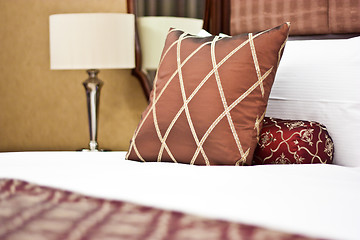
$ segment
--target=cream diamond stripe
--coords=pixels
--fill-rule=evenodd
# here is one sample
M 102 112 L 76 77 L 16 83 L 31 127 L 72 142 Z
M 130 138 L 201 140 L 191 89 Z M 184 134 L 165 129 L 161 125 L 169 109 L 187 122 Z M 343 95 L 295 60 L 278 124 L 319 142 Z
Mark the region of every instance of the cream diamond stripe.
M 146 162 L 142 157 L 139 152 L 135 144 L 134 143 L 133 147 L 136 154 L 139 158 L 141 161 Z
M 179 39 L 175 41 L 168 47 L 168 48 L 165 52 L 161 59 L 159 63 L 159 67 L 162 62 L 164 58 L 167 54 L 172 48 L 174 46 L 178 43 Z M 191 36 L 186 36 L 182 39 L 193 38 L 195 37 L 193 36 L 189 35 Z
M 168 154 L 172 160 L 173 162 L 177 163 L 177 162 L 174 157 L 167 145 L 164 141 L 159 128 L 158 122 L 157 119 L 156 111 L 156 107 L 155 105 L 152 112 L 153 112 L 154 125 L 156 130 L 157 135 L 159 139 L 162 144 L 164 143 L 165 148 Z M 153 98 L 155 99 L 156 97 L 156 87 L 154 84 Z M 160 159 L 159 156 L 157 161 L 161 161 L 161 157 Z M 157 77 L 157 72 L 156 75 Z
M 278 67 L 281 59 L 281 53 L 285 46 L 289 36 L 289 31 L 288 34 L 285 40 L 281 46 L 279 51 L 278 54 L 278 60 L 277 65 Z M 286 23 L 290 29 L 290 24 L 291 26 L 290 22 L 286 22 Z
M 266 109 L 260 118 L 259 119 L 258 115 L 255 121 L 254 129 L 258 130 L 257 131 L 257 135 L 261 134 L 260 133 L 260 125 L 263 120 L 265 116 L 266 111 Z
M 154 125 L 156 130 L 157 135 L 161 143 L 163 142 L 163 138 L 162 138 L 158 123 L 157 119 L 156 110 L 156 106 L 154 105 L 153 109 L 152 113 L 153 112 Z M 153 100 L 157 99 L 156 98 L 156 84 L 158 76 L 158 70 L 156 73 L 154 82 L 153 86 Z M 165 148 L 168 154 L 172 160 L 173 162 L 177 163 L 177 162 L 174 157 L 167 145 L 165 142 Z M 171 44 L 170 46 L 164 54 L 163 58 L 168 53 L 169 49 L 175 44 Z M 162 158 L 158 158 L 158 161 L 162 160 L 160 159 Z M 174 42 L 174 43 L 178 42 L 178 40 Z M 175 29 L 172 30 L 168 32 L 171 32 Z M 160 62 L 160 63 L 162 62 L 162 58 Z
M 217 37 L 213 40 L 215 40 L 211 45 L 211 55 L 213 67 L 215 69 L 215 77 L 220 95 L 223 105 L 224 109 L 228 108 L 227 102 L 223 88 L 221 82 L 218 70 L 216 67 L 215 45 L 215 44 L 218 38 L 219 37 Z M 244 152 L 237 133 L 230 113 L 229 111 L 226 115 L 228 120 L 229 125 L 238 149 L 241 156 L 242 157 L 244 156 Z M 191 162 L 195 162 L 195 161 L 194 157 Z
M 278 54 L 278 60 L 277 65 L 278 67 L 281 59 L 281 53 L 285 46 L 288 39 L 288 35 L 286 39 L 281 46 L 279 51 Z
M 250 42 L 250 46 L 254 63 L 254 64 L 256 71 L 259 82 L 261 78 L 261 73 L 257 57 L 255 47 L 253 40 L 253 36 L 252 33 L 249 33 L 248 35 Z M 264 88 L 262 83 L 261 82 L 260 87 L 262 95 L 263 98 L 264 96 Z
M 243 164 L 246 163 L 246 159 L 249 154 L 250 150 L 250 148 L 247 148 L 249 149 L 245 152 L 244 156 L 242 156 L 237 162 L 236 160 L 235 166 L 245 165 Z

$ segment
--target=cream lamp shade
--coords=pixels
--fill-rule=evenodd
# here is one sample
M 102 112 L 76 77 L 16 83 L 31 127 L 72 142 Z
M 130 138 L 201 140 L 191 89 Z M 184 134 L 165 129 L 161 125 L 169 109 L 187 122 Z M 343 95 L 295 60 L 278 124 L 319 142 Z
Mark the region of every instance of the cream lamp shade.
M 203 20 L 199 19 L 190 18 L 174 17 L 166 17 L 158 16 L 156 17 L 138 17 L 137 22 L 139 31 L 139 35 L 142 53 L 142 60 L 143 68 L 148 70 L 152 70 L 157 69 L 167 34 L 170 28 L 176 28 L 195 35 L 199 33 L 202 28 L 203 24 Z
M 51 15 L 49 23 L 50 27 L 50 64 L 51 69 L 104 69 L 135 68 L 135 29 L 134 24 L 135 18 L 133 14 L 111 13 L 78 13 L 76 14 L 59 14 Z

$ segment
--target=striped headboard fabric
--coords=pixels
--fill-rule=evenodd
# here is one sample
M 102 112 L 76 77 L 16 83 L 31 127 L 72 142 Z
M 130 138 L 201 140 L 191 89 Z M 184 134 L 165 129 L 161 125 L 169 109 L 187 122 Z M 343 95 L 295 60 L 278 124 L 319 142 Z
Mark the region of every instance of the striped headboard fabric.
M 360 33 L 360 0 L 231 0 L 230 13 L 230 34 L 233 35 L 242 33 L 259 31 L 273 27 L 289 21 L 291 22 L 291 35 L 304 35 L 327 34 L 356 33 Z

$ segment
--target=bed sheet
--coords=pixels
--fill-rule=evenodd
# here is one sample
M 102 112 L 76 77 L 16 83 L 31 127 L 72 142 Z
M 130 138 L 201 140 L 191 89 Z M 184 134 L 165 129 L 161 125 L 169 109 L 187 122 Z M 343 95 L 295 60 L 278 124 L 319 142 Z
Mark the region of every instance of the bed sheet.
M 236 167 L 230 166 L 214 166 L 210 167 L 168 163 L 143 163 L 124 160 L 125 152 L 100 152 L 96 153 L 76 152 L 19 152 L 17 153 L 0 153 L 0 178 L 9 178 L 18 179 L 45 186 L 53 187 L 76 192 L 85 195 L 113 200 L 129 201 L 138 204 L 213 218 L 250 224 L 287 232 L 303 234 L 313 237 L 333 239 L 360 239 L 360 168 L 353 168 L 330 165 L 275 165 Z

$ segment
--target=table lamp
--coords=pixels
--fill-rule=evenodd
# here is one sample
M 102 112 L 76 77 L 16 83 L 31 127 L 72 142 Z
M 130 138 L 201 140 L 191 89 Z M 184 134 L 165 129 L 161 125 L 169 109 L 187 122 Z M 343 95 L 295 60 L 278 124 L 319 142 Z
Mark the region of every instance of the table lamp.
M 97 128 L 100 92 L 103 82 L 96 77 L 100 69 L 130 69 L 135 67 L 135 29 L 134 24 L 135 18 L 133 14 L 110 13 L 81 13 L 77 14 L 56 14 L 50 16 L 50 68 L 58 70 L 71 70 L 80 69 L 87 70 L 88 78 L 83 83 L 86 91 L 89 125 L 90 139 L 88 151 L 99 151 L 97 140 Z

